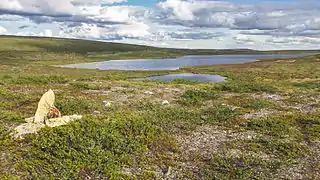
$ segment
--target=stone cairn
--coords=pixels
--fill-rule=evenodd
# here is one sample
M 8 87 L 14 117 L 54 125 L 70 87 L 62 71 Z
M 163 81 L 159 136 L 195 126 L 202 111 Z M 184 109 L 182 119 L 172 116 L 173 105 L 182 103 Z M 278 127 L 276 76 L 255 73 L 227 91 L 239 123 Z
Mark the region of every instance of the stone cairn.
M 50 90 L 43 94 L 38 104 L 38 108 L 37 109 L 34 117 L 28 118 L 25 119 L 27 123 L 22 124 L 16 127 L 14 137 L 17 138 L 23 139 L 24 136 L 31 133 L 36 133 L 42 128 L 46 126 L 53 127 L 64 125 L 72 121 L 77 119 L 81 119 L 82 117 L 81 115 L 61 116 L 60 112 L 54 105 L 55 100 L 55 96 L 54 92 L 50 89 Z

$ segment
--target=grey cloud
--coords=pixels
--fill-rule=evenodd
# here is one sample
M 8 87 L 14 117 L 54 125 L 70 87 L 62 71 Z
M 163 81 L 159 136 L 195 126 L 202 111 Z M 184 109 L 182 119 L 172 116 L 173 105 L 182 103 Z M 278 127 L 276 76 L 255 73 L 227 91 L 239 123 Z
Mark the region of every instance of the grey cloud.
M 95 19 L 90 17 L 82 16 L 71 16 L 59 17 L 41 16 L 30 16 L 29 19 L 30 19 L 36 23 L 40 24 L 41 23 L 48 23 L 57 22 L 72 23 L 73 25 L 78 24 L 84 23 L 102 25 L 108 25 L 123 24 L 127 24 L 124 22 L 108 21 L 101 19 Z
M 202 39 L 211 39 L 223 36 L 227 35 L 226 34 L 221 32 L 171 32 L 173 33 L 168 33 L 167 37 L 168 36 L 175 39 L 193 39 L 197 40 Z
M 24 29 L 30 27 L 26 25 L 22 25 L 24 26 L 20 26 L 19 29 Z
M 299 28 L 306 29 L 320 29 L 320 21 L 318 17 L 320 17 L 320 8 L 316 1 L 312 1 L 316 6 L 308 5 L 295 5 L 295 4 L 283 6 L 277 5 L 270 6 L 255 5 L 247 6 L 222 3 L 219 7 L 219 3 L 214 3 L 218 7 L 207 5 L 209 6 L 204 7 L 196 1 L 185 7 L 191 10 L 183 12 L 185 14 L 193 18 L 191 19 L 183 19 L 182 15 L 177 14 L 183 4 L 174 6 L 174 5 L 168 7 L 163 5 L 158 7 L 153 18 L 155 21 L 172 25 L 176 24 L 191 27 L 208 27 L 215 28 L 224 27 L 232 29 L 244 30 L 249 29 L 272 30 L 280 29 L 292 31 L 292 27 L 300 25 L 305 25 Z

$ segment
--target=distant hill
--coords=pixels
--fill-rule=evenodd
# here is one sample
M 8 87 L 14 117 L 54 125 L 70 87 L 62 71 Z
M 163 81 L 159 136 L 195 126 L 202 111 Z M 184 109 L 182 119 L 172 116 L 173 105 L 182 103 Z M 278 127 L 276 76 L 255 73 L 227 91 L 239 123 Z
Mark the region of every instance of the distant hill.
M 85 54 L 92 52 L 101 53 L 131 52 L 146 51 L 164 51 L 170 53 L 185 55 L 198 55 L 205 54 L 209 55 L 216 54 L 244 54 L 285 53 L 307 53 L 320 52 L 320 51 L 312 50 L 307 51 L 303 50 L 269 51 L 260 51 L 248 49 L 183 49 L 161 48 L 139 45 L 128 44 L 120 43 L 106 42 L 87 40 L 76 39 L 56 38 L 44 37 L 14 36 L 2 35 L 0 38 L 0 51 L 34 51 L 39 52 L 43 51 L 48 52 L 63 52 Z

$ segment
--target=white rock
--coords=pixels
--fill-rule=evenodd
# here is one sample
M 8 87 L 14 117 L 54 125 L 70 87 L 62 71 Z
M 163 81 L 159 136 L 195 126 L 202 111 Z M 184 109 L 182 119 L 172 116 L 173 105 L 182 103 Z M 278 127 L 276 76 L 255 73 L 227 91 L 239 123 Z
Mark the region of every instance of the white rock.
M 169 105 L 170 104 L 169 101 L 165 100 L 162 102 L 162 105 Z
M 73 115 L 71 116 L 64 116 L 60 118 L 56 118 L 50 119 L 46 121 L 46 125 L 50 127 L 54 127 L 64 125 L 72 121 L 79 119 L 83 118 L 82 117 L 81 115 Z
M 25 120 L 30 122 L 26 123 L 20 125 L 15 128 L 14 138 L 18 138 L 23 139 L 27 134 L 36 133 L 42 128 L 46 126 L 53 127 L 64 125 L 72 121 L 79 119 L 83 118 L 82 117 L 81 115 L 74 115 L 70 116 L 64 116 L 59 118 L 55 118 L 46 120 L 46 124 L 40 123 L 34 123 L 29 121 L 35 118 L 34 117 L 28 118 Z
M 46 126 L 43 124 L 27 123 L 23 123 L 25 124 L 22 124 L 18 126 L 14 129 L 15 131 L 14 138 L 18 138 L 22 139 L 25 135 L 32 133 L 36 133 L 42 128 Z
M 35 114 L 34 121 L 34 123 L 38 123 L 42 124 L 44 122 L 45 118 L 47 115 L 50 109 L 50 107 L 54 107 L 55 97 L 54 93 L 51 89 L 45 93 L 41 98 L 38 104 L 38 106 L 37 110 Z
M 112 105 L 112 103 L 111 102 L 108 102 L 104 103 L 104 106 L 107 107 L 111 107 Z
M 145 91 L 144 94 L 153 95 L 154 93 L 150 91 Z
M 99 111 L 94 111 L 93 114 L 101 114 L 101 112 Z

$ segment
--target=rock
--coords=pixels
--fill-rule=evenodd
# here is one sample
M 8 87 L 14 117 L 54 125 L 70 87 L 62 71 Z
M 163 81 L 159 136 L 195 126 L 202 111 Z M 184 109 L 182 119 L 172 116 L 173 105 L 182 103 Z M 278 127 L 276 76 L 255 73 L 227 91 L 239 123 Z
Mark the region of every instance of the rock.
M 54 127 L 64 125 L 72 121 L 79 119 L 83 118 L 82 117 L 81 115 L 74 115 L 70 116 L 62 116 L 64 117 L 50 119 L 46 121 L 46 125 L 50 127 Z
M 41 128 L 45 127 L 45 124 L 43 124 L 37 123 L 39 124 L 33 123 L 25 123 L 23 124 L 22 124 L 16 127 L 15 130 L 14 138 L 18 138 L 22 139 L 28 134 L 33 133 L 37 133 Z
M 162 105 L 170 105 L 169 101 L 165 100 L 162 102 Z
M 94 111 L 93 114 L 101 114 L 101 112 L 99 111 Z
M 44 123 L 44 121 L 46 117 L 50 110 L 50 107 L 54 107 L 55 97 L 54 93 L 51 89 L 45 93 L 41 98 L 38 104 L 38 106 L 37 110 L 35 114 L 34 121 L 34 123 Z
M 153 95 L 154 93 L 150 91 L 145 91 L 144 94 Z
M 13 134 L 14 138 L 18 138 L 23 139 L 25 135 L 32 133 L 36 133 L 42 128 L 46 126 L 53 127 L 64 125 L 74 120 L 83 118 L 82 117 L 81 115 L 63 116 L 62 118 L 59 110 L 55 107 L 54 108 L 54 104 L 55 98 L 54 93 L 51 89 L 45 93 L 41 98 L 38 104 L 38 107 L 34 117 L 26 118 L 25 121 L 28 122 L 20 125 L 15 128 L 15 133 Z
M 104 107 L 111 107 L 112 105 L 112 103 L 107 101 L 103 101 L 104 105 Z
M 164 172 L 165 177 L 166 176 L 169 176 L 171 173 L 171 166 L 169 166 Z
M 25 120 L 29 123 L 25 123 L 20 125 L 15 128 L 16 133 L 14 134 L 14 138 L 18 138 L 23 139 L 23 137 L 27 135 L 27 134 L 36 133 L 42 128 L 46 126 L 53 127 L 64 125 L 72 121 L 79 119 L 83 118 L 82 117 L 81 115 L 73 115 L 71 116 L 64 116 L 59 118 L 55 118 L 46 120 L 46 124 L 42 123 L 34 123 L 31 121 L 35 118 L 34 117 L 28 118 Z
M 27 118 L 24 120 L 28 123 L 33 123 L 34 121 L 34 117 L 29 117 L 31 118 Z

